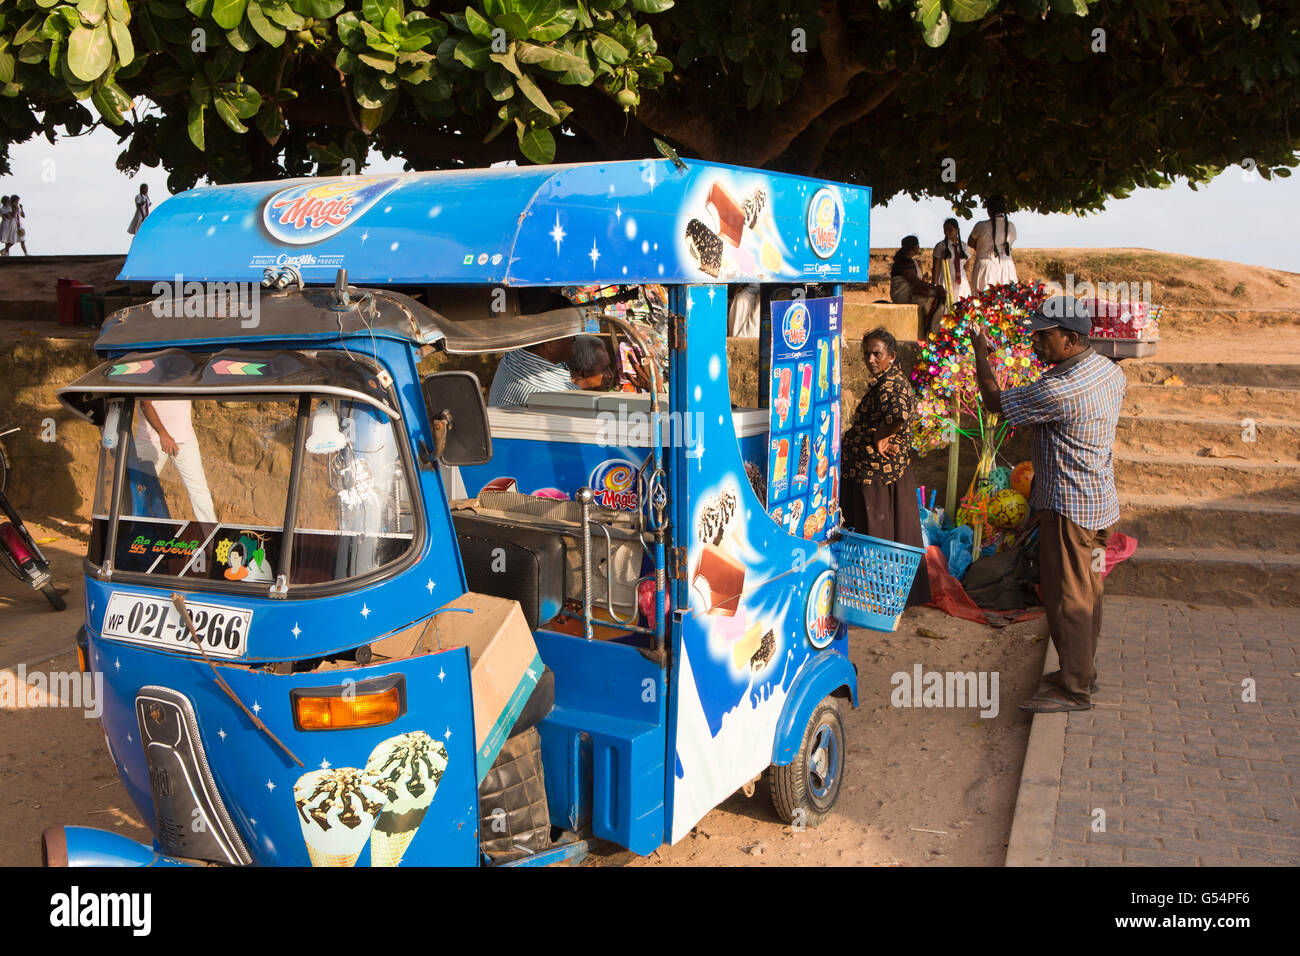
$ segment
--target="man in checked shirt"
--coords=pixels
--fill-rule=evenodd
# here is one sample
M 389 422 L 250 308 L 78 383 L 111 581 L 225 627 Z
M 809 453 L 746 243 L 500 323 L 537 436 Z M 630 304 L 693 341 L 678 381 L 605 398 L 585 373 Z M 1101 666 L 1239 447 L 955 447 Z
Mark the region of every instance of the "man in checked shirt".
M 1117 422 L 1125 391 L 1125 377 L 1116 364 L 1094 352 L 1089 343 L 1091 323 L 1086 304 L 1070 297 L 1058 296 L 1047 299 L 1026 322 L 1036 356 L 1049 367 L 1036 383 L 1000 391 L 987 358 L 992 345 L 982 329 L 972 338 L 977 380 L 985 406 L 1015 426 L 1031 425 L 1034 478 L 1029 505 L 1039 523 L 1041 594 L 1061 669 L 1047 674 L 1034 697 L 1020 709 L 1039 714 L 1092 709 L 1091 695 L 1096 689 L 1095 655 L 1101 624 L 1105 548 L 1119 516 L 1112 452 Z

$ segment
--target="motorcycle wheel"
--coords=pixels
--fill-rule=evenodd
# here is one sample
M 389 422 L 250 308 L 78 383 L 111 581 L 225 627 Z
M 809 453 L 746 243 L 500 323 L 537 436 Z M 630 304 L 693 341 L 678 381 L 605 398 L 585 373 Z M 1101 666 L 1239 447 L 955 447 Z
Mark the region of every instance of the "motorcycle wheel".
M 52 584 L 42 586 L 41 590 L 55 611 L 62 611 L 66 609 L 66 604 L 63 598 L 56 590 Z

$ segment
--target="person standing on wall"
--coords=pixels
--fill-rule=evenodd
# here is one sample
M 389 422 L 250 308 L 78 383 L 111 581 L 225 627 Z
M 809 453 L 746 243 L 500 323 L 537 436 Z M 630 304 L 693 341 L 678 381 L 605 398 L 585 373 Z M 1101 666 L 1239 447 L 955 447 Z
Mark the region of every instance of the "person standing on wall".
M 1120 408 L 1125 394 L 1125 376 L 1115 364 L 1089 347 L 1090 317 L 1085 303 L 1070 297 L 1055 296 L 1046 300 L 1027 322 L 1035 355 L 1049 367 L 1035 383 L 1001 391 L 987 359 L 992 345 L 982 329 L 972 340 L 978 385 L 985 406 L 1016 427 L 1032 425 L 1032 457 L 1034 476 L 1029 505 L 1038 520 L 1040 547 L 1040 591 L 1061 669 L 1045 675 L 1036 695 L 1020 709 L 1039 714 L 1091 709 L 1096 683 L 1095 655 L 1101 627 L 1105 550 L 1120 513 L 1114 479 L 1113 446 Z
M 971 287 L 967 276 L 970 260 L 969 247 L 961 241 L 958 221 L 954 218 L 949 218 L 943 223 L 944 239 L 933 249 L 932 278 L 943 287 L 947 294 L 947 305 L 971 295 Z
M 127 230 L 129 234 L 135 235 L 140 227 L 151 211 L 151 201 L 148 194 L 148 184 L 141 184 L 139 191 L 134 199 L 135 211 Z
M 996 195 L 988 199 L 985 207 L 990 218 L 977 224 L 971 232 L 969 244 L 975 251 L 975 258 L 972 269 L 971 284 L 974 291 L 979 292 L 993 285 L 1013 283 L 1018 281 L 1016 269 L 1011 256 L 1011 250 L 1017 239 L 1016 228 L 1006 217 L 1007 207 L 1003 197 Z

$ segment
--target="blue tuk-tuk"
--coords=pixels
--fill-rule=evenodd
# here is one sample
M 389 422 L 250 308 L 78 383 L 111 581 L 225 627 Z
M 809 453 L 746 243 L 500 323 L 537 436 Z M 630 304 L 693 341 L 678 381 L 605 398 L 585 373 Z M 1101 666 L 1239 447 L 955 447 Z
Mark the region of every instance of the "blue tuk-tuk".
M 791 823 L 820 823 L 841 792 L 846 752 L 841 707 L 856 706 L 856 672 L 847 655 L 847 625 L 836 621 L 830 539 L 838 525 L 840 282 L 867 281 L 869 189 L 747 169 L 662 160 L 345 177 L 200 188 L 172 197 L 141 226 L 120 278 L 157 284 L 158 300 L 114 313 L 95 345 L 105 363 L 60 391 L 61 401 L 103 431 L 86 574 L 87 621 L 78 638 L 84 667 L 104 675 L 103 733 L 126 790 L 155 835 L 152 849 L 100 830 L 58 826 L 45 834 L 45 858 L 53 864 L 426 865 L 572 861 L 592 835 L 643 855 L 682 838 L 712 808 L 768 771 L 776 810 Z M 432 353 L 475 358 L 601 331 L 647 358 L 650 386 L 642 392 L 540 390 L 523 404 L 486 408 L 480 379 L 466 370 L 420 371 Z M 764 319 L 759 407 L 732 407 L 727 360 L 728 306 L 741 284 L 760 287 Z M 493 697 L 478 685 L 482 662 L 465 628 L 502 627 L 524 619 L 526 679 Z M 483 788 L 521 731 L 535 739 L 527 806 L 488 807 Z M 554 296 L 561 288 L 615 288 L 613 299 Z M 489 705 L 501 714 L 485 746 L 475 728 Z M 646 305 L 646 324 L 609 305 L 632 300 Z

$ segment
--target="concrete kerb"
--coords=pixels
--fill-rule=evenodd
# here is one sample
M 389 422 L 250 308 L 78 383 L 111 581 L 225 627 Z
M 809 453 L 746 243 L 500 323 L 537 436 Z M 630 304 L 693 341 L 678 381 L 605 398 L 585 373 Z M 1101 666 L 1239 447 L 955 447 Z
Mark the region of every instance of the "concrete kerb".
M 1004 866 L 1049 866 L 1057 815 L 1068 713 L 1034 715 L 1024 761 Z M 1049 639 L 1042 672 L 1046 673 L 1060 667 L 1056 652 Z

